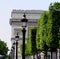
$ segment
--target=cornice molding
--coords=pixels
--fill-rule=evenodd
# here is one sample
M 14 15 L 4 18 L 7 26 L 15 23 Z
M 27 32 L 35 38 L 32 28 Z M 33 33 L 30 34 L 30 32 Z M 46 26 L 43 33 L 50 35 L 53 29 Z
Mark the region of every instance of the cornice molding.
M 39 14 L 44 12 L 46 10 L 15 10 L 15 8 L 12 12 L 12 13 L 16 13 L 21 14 L 19 13 L 25 14 L 23 13 L 30 14 Z
M 21 23 L 21 19 L 13 18 L 11 18 L 9 22 L 11 26 L 13 22 L 16 22 Z M 30 23 L 34 22 L 37 23 L 37 19 L 28 19 L 28 23 L 32 22 Z

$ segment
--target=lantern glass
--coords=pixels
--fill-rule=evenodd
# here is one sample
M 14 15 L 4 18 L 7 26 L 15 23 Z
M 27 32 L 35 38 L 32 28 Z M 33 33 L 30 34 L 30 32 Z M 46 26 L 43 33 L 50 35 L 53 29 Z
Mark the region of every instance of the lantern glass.
M 27 22 L 22 22 L 22 26 L 24 29 L 27 25 Z
M 27 20 L 26 17 L 25 12 L 22 19 L 21 18 L 22 26 L 23 28 L 27 27 L 28 18 Z
M 15 38 L 15 39 L 17 42 L 19 38 Z
M 18 41 L 19 37 L 17 32 L 17 36 L 15 36 L 15 40 Z

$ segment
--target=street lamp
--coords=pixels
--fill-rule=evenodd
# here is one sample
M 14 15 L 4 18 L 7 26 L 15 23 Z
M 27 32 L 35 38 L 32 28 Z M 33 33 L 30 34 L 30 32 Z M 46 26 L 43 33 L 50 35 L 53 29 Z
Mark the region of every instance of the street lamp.
M 25 37 L 26 29 L 25 29 L 27 26 L 28 19 L 26 19 L 26 16 L 24 12 L 23 19 L 21 19 L 22 25 L 23 30 L 22 28 L 23 37 L 23 41 L 22 52 L 22 59 L 25 59 Z
M 17 35 L 15 37 L 16 44 L 15 42 L 16 46 L 16 59 L 18 59 L 18 41 L 19 37 L 17 32 Z

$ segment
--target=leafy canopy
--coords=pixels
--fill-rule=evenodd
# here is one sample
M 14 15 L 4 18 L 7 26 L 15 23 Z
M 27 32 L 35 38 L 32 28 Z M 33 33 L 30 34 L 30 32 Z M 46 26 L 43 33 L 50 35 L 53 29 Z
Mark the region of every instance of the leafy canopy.
M 5 42 L 0 40 L 0 54 L 2 55 L 6 55 L 8 51 L 8 48 Z

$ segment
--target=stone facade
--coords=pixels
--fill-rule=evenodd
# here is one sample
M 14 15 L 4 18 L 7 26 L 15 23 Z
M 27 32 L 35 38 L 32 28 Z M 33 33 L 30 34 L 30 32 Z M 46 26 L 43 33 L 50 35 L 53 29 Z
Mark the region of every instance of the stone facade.
M 11 13 L 10 23 L 11 27 L 11 39 L 12 45 L 13 47 L 13 42 L 14 44 L 16 34 L 18 33 L 19 37 L 18 44 L 18 59 L 21 59 L 20 50 L 20 45 L 22 42 L 22 26 L 21 28 L 22 25 L 21 20 L 23 16 L 24 12 L 26 15 L 27 20 L 28 18 L 28 22 L 26 30 L 26 37 L 25 35 L 26 39 L 25 41 L 27 42 L 28 35 L 28 31 L 29 27 L 37 27 L 37 21 L 40 17 L 40 15 L 45 11 L 41 10 L 13 10 Z M 14 56 L 15 58 L 15 55 Z

